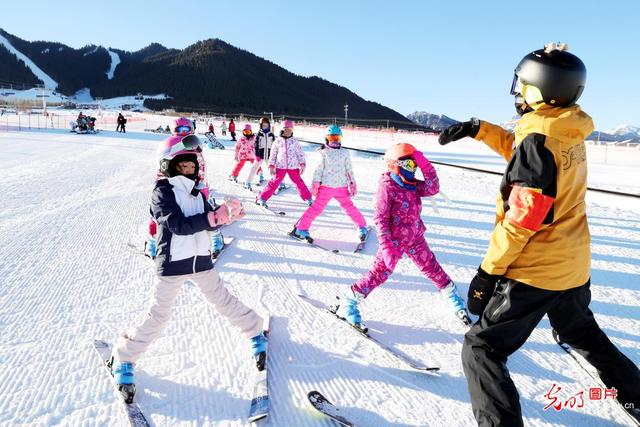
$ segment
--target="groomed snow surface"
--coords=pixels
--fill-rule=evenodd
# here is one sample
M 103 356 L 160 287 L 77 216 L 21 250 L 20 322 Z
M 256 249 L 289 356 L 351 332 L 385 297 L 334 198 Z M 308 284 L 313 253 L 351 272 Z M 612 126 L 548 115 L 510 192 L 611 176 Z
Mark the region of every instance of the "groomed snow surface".
M 126 425 L 126 417 L 91 345 L 94 337 L 114 341 L 118 334 L 145 316 L 155 272 L 150 262 L 127 245 L 143 243 L 155 170 L 154 151 L 162 135 L 103 131 L 96 135 L 78 135 L 52 130 L 0 133 L 1 206 L 0 215 L 0 425 Z M 324 252 L 286 236 L 306 207 L 293 189 L 272 198 L 271 205 L 288 213 L 284 218 L 263 211 L 253 204 L 254 196 L 226 179 L 232 167 L 233 150 L 206 150 L 208 178 L 218 197 L 235 195 L 245 201 L 246 219 L 226 228 L 224 234 L 238 238 L 222 256 L 216 267 L 230 290 L 249 306 L 272 313 L 269 370 L 272 411 L 265 426 L 332 426 L 331 422 L 313 413 L 306 401 L 306 392 L 316 388 L 344 410 L 346 416 L 360 426 L 472 426 L 474 421 L 459 357 L 464 331 L 431 285 L 405 257 L 391 279 L 368 298 L 362 310 L 374 337 L 420 361 L 442 367 L 439 374 L 415 373 L 329 317 L 318 312 L 295 296 L 302 292 L 327 303 L 370 268 L 378 243 L 373 235 L 362 254 Z M 185 283 L 165 332 L 137 363 L 138 403 L 156 426 L 246 425 L 255 369 L 249 355 L 248 341 L 205 303 L 194 285 Z M 636 364 L 640 364 L 640 208 L 625 198 L 590 194 L 588 207 L 593 249 L 593 311 L 606 333 Z M 465 296 L 470 281 L 485 252 L 494 217 L 494 204 L 500 177 L 437 166 L 442 188 L 450 202 L 437 195 L 437 214 L 427 201 L 423 210 L 429 244 Z M 628 421 L 610 401 L 585 400 L 584 408 L 542 410 L 550 401 L 544 396 L 555 383 L 563 388 L 557 396 L 563 400 L 597 385 L 553 342 L 546 318 L 507 364 L 520 393 L 526 426 L 623 426 Z M 352 154 L 359 191 L 355 201 L 370 222 L 378 177 L 385 167 L 379 157 Z M 332 203 L 310 231 L 329 245 L 345 247 L 356 241 L 356 230 L 337 206 Z M 433 140 L 426 142 L 427 156 L 472 162 L 479 168 L 496 160 L 480 153 L 476 157 L 452 143 L 447 154 Z M 308 146 L 309 164 L 305 177 L 308 182 L 317 158 Z

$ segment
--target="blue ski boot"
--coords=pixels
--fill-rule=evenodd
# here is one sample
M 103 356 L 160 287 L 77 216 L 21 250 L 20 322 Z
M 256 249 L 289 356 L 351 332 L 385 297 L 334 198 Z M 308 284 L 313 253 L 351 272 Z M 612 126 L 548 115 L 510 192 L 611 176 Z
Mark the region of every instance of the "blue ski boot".
M 259 175 L 259 184 L 257 185 L 262 185 L 265 179 L 264 180 L 264 176 L 261 172 Z
M 134 368 L 132 362 L 120 362 L 112 358 L 111 365 L 111 372 L 118 387 L 118 390 L 121 394 L 125 402 L 129 404 L 133 402 L 136 389 L 135 387 Z
M 313 239 L 308 231 L 309 230 L 302 230 L 295 227 L 291 233 L 293 237 L 297 238 L 301 240 L 305 240 L 310 243 L 313 243 Z
M 252 184 L 249 182 L 245 182 L 243 186 L 244 189 L 249 189 L 247 190 L 252 191 Z
M 364 226 L 362 227 L 360 227 L 358 232 L 359 234 L 359 238 L 361 242 L 364 242 L 366 239 L 369 231 L 368 227 Z
M 222 234 L 219 230 L 217 230 L 213 232 L 212 241 L 211 255 L 213 259 L 217 258 L 224 246 L 224 238 Z
M 309 198 L 311 199 L 306 200 L 307 205 L 310 206 L 313 204 L 313 198 Z
M 155 237 L 151 236 L 150 235 L 145 243 L 144 250 L 144 255 L 147 256 L 152 259 L 155 259 L 157 251 L 156 242 Z
M 329 309 L 338 317 L 344 320 L 357 330 L 365 334 L 367 333 L 368 329 L 362 322 L 361 314 L 358 307 L 358 303 L 364 301 L 364 295 L 361 294 L 350 289 L 348 292 L 341 297 L 337 297 L 337 304 Z
M 447 300 L 453 309 L 456 316 L 465 326 L 471 325 L 471 320 L 467 311 L 464 300 L 461 298 L 453 281 L 451 281 L 446 287 L 440 290 L 440 292 L 445 300 Z
M 267 208 L 267 202 L 265 200 L 258 198 L 257 197 L 255 203 L 260 206 Z
M 268 344 L 267 339 L 263 332 L 251 339 L 251 345 L 252 355 L 256 362 L 256 366 L 259 371 L 261 371 L 265 368 L 267 350 Z

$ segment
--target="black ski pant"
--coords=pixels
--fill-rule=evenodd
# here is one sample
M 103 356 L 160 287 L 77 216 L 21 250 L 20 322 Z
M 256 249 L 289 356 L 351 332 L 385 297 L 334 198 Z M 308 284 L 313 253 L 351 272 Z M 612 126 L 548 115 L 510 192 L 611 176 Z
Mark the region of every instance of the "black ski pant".
M 619 351 L 600 328 L 588 306 L 591 298 L 589 281 L 583 286 L 563 291 L 549 291 L 533 287 L 514 280 L 507 279 L 498 285 L 482 316 L 465 335 L 462 353 L 462 364 L 467 381 L 474 415 L 479 426 L 523 426 L 519 395 L 506 367 L 507 357 L 522 346 L 545 314 L 563 342 L 567 343 L 597 369 L 601 379 L 607 387 L 617 388 L 619 401 L 633 403 L 640 408 L 640 372 L 633 362 Z

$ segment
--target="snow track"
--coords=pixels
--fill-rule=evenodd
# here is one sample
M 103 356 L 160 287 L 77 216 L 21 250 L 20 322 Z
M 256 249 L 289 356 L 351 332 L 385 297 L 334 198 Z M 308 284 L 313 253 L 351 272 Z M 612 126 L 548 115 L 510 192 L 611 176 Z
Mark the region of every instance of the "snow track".
M 126 134 L 72 135 L 65 132 L 0 133 L 0 155 L 2 207 L 0 215 L 0 425 L 122 425 L 127 421 L 90 345 L 95 338 L 112 341 L 144 315 L 155 277 L 147 259 L 126 248 L 128 243 L 142 243 L 155 167 L 153 155 L 157 142 L 147 135 Z M 287 234 L 306 207 L 293 189 L 273 197 L 269 204 L 288 213 L 282 218 L 253 205 L 254 195 L 227 181 L 233 150 L 206 150 L 208 177 L 217 197 L 233 194 L 244 201 L 248 218 L 223 230 L 238 239 L 216 266 L 229 289 L 249 306 L 272 313 L 269 366 L 272 411 L 266 424 L 276 426 L 332 426 L 331 422 L 309 410 L 306 393 L 316 388 L 344 410 L 344 415 L 361 426 L 410 425 L 474 426 L 460 357 L 464 329 L 444 305 L 435 289 L 405 257 L 390 280 L 370 296 L 362 308 L 373 336 L 420 361 L 441 367 L 439 374 L 424 374 L 409 370 L 392 357 L 297 298 L 298 292 L 328 303 L 370 267 L 378 244 L 373 234 L 362 254 L 326 252 L 289 238 Z M 165 332 L 137 363 L 138 403 L 155 425 L 245 425 L 255 370 L 249 357 L 247 341 L 204 302 L 196 286 L 185 283 Z M 619 198 L 607 197 L 589 206 L 594 256 L 592 306 L 602 327 L 635 363 L 640 365 L 640 224 L 637 211 L 627 210 Z M 442 186 L 452 202 L 437 196 L 439 215 L 426 203 L 422 213 L 428 228 L 427 238 L 435 254 L 464 293 L 487 247 L 499 178 L 447 168 L 438 168 Z M 624 425 L 625 419 L 607 401 L 587 401 L 584 408 L 557 412 L 542 411 L 548 402 L 543 396 L 554 383 L 561 385 L 567 396 L 595 385 L 554 343 L 545 319 L 523 348 L 509 359 L 509 368 L 519 390 L 527 426 L 569 425 L 601 426 Z M 381 159 L 352 156 L 360 191 L 355 201 L 370 222 Z M 355 243 L 356 231 L 334 201 L 310 230 L 315 238 Z M 316 159 L 311 155 L 308 169 L 312 172 Z

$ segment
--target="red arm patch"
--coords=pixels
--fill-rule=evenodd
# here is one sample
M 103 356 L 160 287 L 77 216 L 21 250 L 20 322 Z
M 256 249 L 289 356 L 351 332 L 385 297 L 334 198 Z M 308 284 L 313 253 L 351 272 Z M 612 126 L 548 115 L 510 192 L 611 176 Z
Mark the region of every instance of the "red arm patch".
M 517 186 L 512 187 L 508 202 L 510 208 L 505 217 L 511 223 L 531 231 L 538 231 L 544 220 L 552 206 L 555 198 L 542 194 L 540 189 Z

